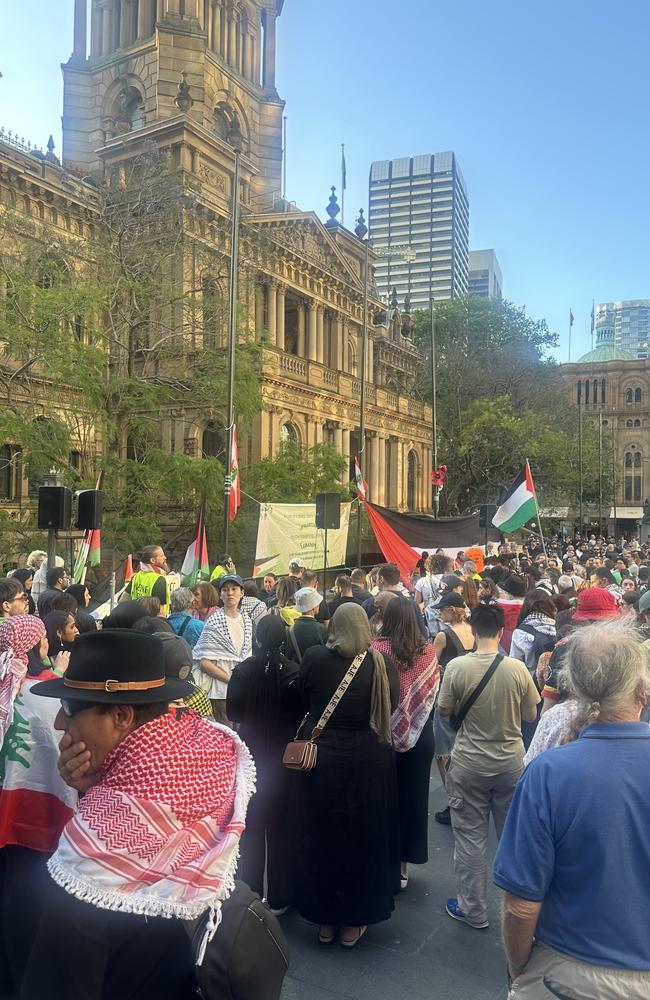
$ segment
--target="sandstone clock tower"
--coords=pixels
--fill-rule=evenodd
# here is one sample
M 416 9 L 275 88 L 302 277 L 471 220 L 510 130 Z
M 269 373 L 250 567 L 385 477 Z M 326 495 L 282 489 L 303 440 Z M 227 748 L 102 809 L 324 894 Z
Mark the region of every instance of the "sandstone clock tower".
M 243 197 L 253 211 L 269 211 L 281 193 L 283 104 L 277 93 L 275 77 L 276 24 L 285 0 L 75 0 L 74 52 L 64 67 L 63 164 L 88 174 L 101 173 L 107 165 L 134 154 L 148 142 L 174 150 L 180 166 L 199 174 L 217 197 L 228 198 L 233 157 L 226 140 L 230 122 L 236 114 L 244 136 Z M 90 52 L 87 48 L 88 13 L 90 17 Z

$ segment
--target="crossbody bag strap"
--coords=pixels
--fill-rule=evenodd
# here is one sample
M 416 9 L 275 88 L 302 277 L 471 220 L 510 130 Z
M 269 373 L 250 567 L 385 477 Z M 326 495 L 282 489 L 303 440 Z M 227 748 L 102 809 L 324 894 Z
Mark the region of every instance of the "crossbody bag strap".
M 322 714 L 318 722 L 312 731 L 311 738 L 314 739 L 321 735 L 326 725 L 345 692 L 353 679 L 366 656 L 367 650 L 358 654 L 352 662 L 346 673 Z
M 178 637 L 182 637 L 191 620 L 191 616 L 187 615 L 184 620 L 180 628 L 178 634 L 177 632 Z
M 503 654 L 498 654 L 474 690 L 456 716 L 459 726 L 462 724 L 468 713 L 493 676 L 499 664 L 504 657 Z
M 289 637 L 294 650 L 297 657 L 297 662 L 301 664 L 302 658 L 302 654 L 299 645 L 295 636 L 295 626 L 291 626 L 288 630 Z

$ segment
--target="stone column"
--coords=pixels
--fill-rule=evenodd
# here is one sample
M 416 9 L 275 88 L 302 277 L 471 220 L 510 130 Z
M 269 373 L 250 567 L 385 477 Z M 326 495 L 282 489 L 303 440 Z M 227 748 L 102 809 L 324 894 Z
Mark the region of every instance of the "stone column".
M 387 498 L 387 505 L 395 508 L 399 508 L 399 447 L 400 447 L 398 438 L 390 436 L 388 443 L 388 447 L 390 450 L 390 461 L 389 465 L 390 471 L 390 475 L 389 490 Z
M 276 342 L 279 349 L 284 351 L 285 347 L 285 302 L 286 286 L 279 284 L 277 288 L 277 323 Z
M 271 414 L 266 410 L 262 410 L 260 414 L 260 459 L 267 458 L 270 454 L 270 438 Z
M 259 339 L 264 327 L 264 296 L 263 287 L 260 285 L 255 285 L 255 340 Z
M 307 348 L 307 355 L 310 360 L 317 360 L 317 304 L 312 298 L 308 303 L 308 325 Z
M 351 368 L 349 361 L 349 347 L 350 327 L 347 318 L 343 318 L 342 325 L 342 345 L 341 349 L 342 353 L 342 361 L 341 370 L 345 372 L 350 372 Z
M 258 24 L 253 39 L 253 81 L 258 87 L 260 83 L 260 27 Z
M 337 424 L 334 428 L 334 448 L 337 454 L 340 455 L 342 454 L 343 439 L 342 438 L 342 428 L 340 424 Z
M 386 440 L 384 436 L 378 438 L 379 490 L 379 503 L 386 506 Z
M 270 281 L 268 285 L 268 323 L 269 341 L 271 345 L 277 345 L 277 287 L 275 281 Z
M 305 304 L 303 300 L 299 300 L 297 307 L 297 319 L 298 323 L 297 340 L 297 355 L 302 358 L 305 358 L 306 348 L 305 323 Z
M 156 0 L 157 9 L 156 12 L 156 17 L 157 21 L 162 21 L 165 16 L 165 0 Z
M 369 474 L 370 500 L 374 503 L 379 503 L 379 440 L 376 432 L 368 432 L 367 450 L 370 456 L 369 468 L 366 462 L 366 477 Z
M 334 352 L 334 356 L 335 362 L 333 366 L 339 371 L 344 371 L 343 343 L 344 337 L 343 317 L 338 312 L 335 317 L 334 328 L 335 347 Z
M 140 0 L 139 6 L 138 29 L 138 39 L 148 38 L 152 33 L 154 12 L 154 0 Z
M 247 28 L 244 35 L 243 64 L 243 75 L 248 80 L 252 80 L 253 76 L 253 39 L 250 32 Z
M 227 11 L 228 29 L 227 58 L 229 65 L 236 68 L 237 64 L 237 23 L 234 8 L 231 4 Z
M 86 58 L 87 13 L 87 0 L 75 0 L 74 13 L 74 35 L 73 56 L 74 62 L 85 62 Z
M 350 477 L 349 471 L 350 467 L 350 427 L 345 425 L 342 429 L 342 453 L 346 463 L 341 478 L 341 482 L 344 484 L 348 482 Z
M 374 384 L 374 343 L 370 336 L 368 337 L 366 354 L 367 366 L 366 381 Z
M 97 0 L 93 0 L 91 15 L 91 40 L 90 55 L 94 57 L 101 54 L 101 34 L 102 18 L 103 12 Z
M 119 43 L 121 48 L 128 46 L 132 41 L 131 35 L 132 21 L 132 5 L 131 0 L 121 0 L 120 36 Z
M 324 310 L 322 306 L 318 305 L 317 308 L 317 340 L 316 359 L 320 364 L 324 364 Z
M 265 30 L 264 37 L 265 41 L 263 71 L 263 87 L 266 89 L 275 89 L 276 82 L 275 77 L 276 43 L 276 17 L 275 12 L 265 9 L 263 13 Z
M 315 426 L 315 444 L 321 444 L 323 441 L 323 425 L 320 420 L 316 419 Z
M 104 0 L 102 11 L 102 55 L 105 55 L 109 53 L 111 49 L 111 12 L 108 0 Z

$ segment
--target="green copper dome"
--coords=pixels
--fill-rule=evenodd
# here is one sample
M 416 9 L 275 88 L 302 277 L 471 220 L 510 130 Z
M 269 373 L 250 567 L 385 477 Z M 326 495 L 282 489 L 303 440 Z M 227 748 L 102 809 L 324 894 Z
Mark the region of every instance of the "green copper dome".
M 615 361 L 633 361 L 637 360 L 636 356 L 631 352 L 615 344 L 614 339 L 614 332 L 612 328 L 608 326 L 604 326 L 597 330 L 597 346 L 579 359 L 577 363 L 591 364 Z

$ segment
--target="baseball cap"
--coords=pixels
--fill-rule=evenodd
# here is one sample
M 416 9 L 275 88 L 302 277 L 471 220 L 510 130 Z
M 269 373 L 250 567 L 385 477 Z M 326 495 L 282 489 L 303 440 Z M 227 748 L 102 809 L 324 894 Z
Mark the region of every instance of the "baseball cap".
M 443 609 L 447 607 L 465 608 L 465 603 L 461 595 L 452 591 L 448 591 L 442 595 L 437 605 L 438 609 Z
M 305 562 L 301 558 L 297 557 L 291 560 L 289 564 L 289 569 L 305 569 Z
M 220 589 L 227 583 L 233 583 L 243 589 L 243 581 L 240 575 L 236 574 L 227 574 L 212 582 Z
M 453 574 L 447 574 L 441 577 L 441 581 L 442 585 L 447 589 L 452 589 L 457 587 L 462 584 L 462 580 L 459 575 Z

